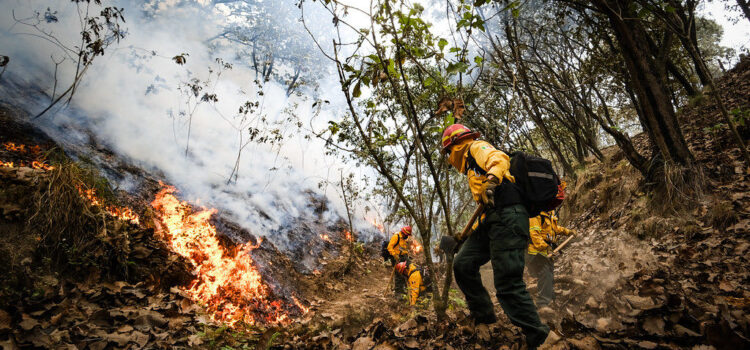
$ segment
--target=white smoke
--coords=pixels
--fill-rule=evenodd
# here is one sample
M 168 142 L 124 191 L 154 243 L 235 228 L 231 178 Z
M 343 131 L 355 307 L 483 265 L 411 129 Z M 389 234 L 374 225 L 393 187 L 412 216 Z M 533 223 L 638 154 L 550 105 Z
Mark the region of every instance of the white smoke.
M 316 93 L 335 104 L 341 95 L 337 83 L 329 78 L 318 80 L 318 91 L 302 86 L 301 96 L 285 94 L 287 87 L 272 80 L 263 84 L 263 95 L 259 96 L 254 81 L 255 74 L 235 47 L 228 45 L 218 46 L 207 41 L 222 31 L 228 22 L 241 20 L 227 17 L 227 6 L 216 7 L 209 1 L 150 0 L 146 2 L 120 0 L 113 5 L 125 8 L 127 35 L 118 45 L 111 46 L 105 56 L 99 57 L 87 72 L 69 107 L 56 108 L 36 121 L 61 142 L 87 142 L 84 136 L 51 131 L 70 126 L 90 131 L 107 147 L 144 168 L 164 174 L 165 178 L 180 189 L 184 198 L 207 206 L 216 207 L 253 233 L 283 244 L 287 238 L 272 236 L 294 220 L 311 215 L 310 202 L 305 190 L 316 191 L 319 180 L 338 178 L 338 168 L 346 167 L 342 160 L 325 156 L 322 142 L 304 139 L 293 126 L 281 128 L 286 137 L 283 145 L 251 144 L 243 150 L 236 183 L 226 184 L 236 161 L 241 132 L 248 137 L 237 116 L 238 107 L 248 100 L 259 102 L 259 110 L 269 122 L 280 121 L 292 114 L 304 121 L 312 117 L 310 94 Z M 48 40 L 22 33 L 39 33 L 13 20 L 32 16 L 36 10 L 45 13 L 48 7 L 58 22 L 40 24 L 63 42 L 76 45 L 80 29 L 76 5 L 68 0 L 0 0 L 0 54 L 9 56 L 11 61 L 7 71 L 0 79 L 0 99 L 27 109 L 32 116 L 47 106 L 52 89 L 55 66 L 50 56 L 57 61 L 64 55 Z M 188 125 L 189 108 L 177 86 L 191 78 L 209 79 L 208 67 L 217 67 L 216 57 L 234 64 L 233 69 L 224 71 L 218 83 L 208 86 L 220 99 L 216 104 L 203 103 L 196 108 L 192 118 L 189 152 L 185 155 Z M 70 83 L 75 66 L 71 59 L 58 66 L 58 95 Z M 325 215 L 330 220 L 345 216 L 342 202 L 330 188 L 327 195 L 334 205 Z M 300 17 L 293 1 L 278 6 L 290 18 Z M 324 77 L 334 76 L 331 64 L 308 68 Z M 175 64 L 171 57 L 188 52 L 186 65 Z M 358 170 L 355 176 L 367 176 L 367 170 Z M 44 94 L 29 90 L 35 87 L 44 88 Z M 320 119 L 334 119 L 333 114 Z M 358 220 L 365 228 L 370 225 Z

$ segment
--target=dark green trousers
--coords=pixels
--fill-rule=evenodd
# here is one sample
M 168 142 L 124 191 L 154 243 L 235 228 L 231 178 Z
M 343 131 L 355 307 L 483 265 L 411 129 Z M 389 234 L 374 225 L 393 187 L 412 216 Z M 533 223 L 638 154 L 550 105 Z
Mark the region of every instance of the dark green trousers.
M 397 272 L 394 272 L 394 290 L 397 295 L 398 296 L 406 294 L 406 288 L 407 282 L 405 276 Z M 391 260 L 392 266 L 395 270 L 395 265 L 400 262 L 407 261 L 407 267 L 409 263 L 408 261 L 408 257 L 403 256 L 397 260 L 395 258 Z
M 523 280 L 525 256 L 529 240 L 529 220 L 527 210 L 521 205 L 513 205 L 488 211 L 483 221 L 477 229 L 463 244 L 455 258 L 453 267 L 457 284 L 464 294 L 472 315 L 479 323 L 495 323 L 496 317 L 489 294 L 482 284 L 479 268 L 489 260 L 492 264 L 497 298 L 502 308 L 513 324 L 521 328 L 526 337 L 529 347 L 533 349 L 544 342 L 550 329 L 541 322 L 535 306 Z
M 539 308 L 546 306 L 552 302 L 555 298 L 554 289 L 554 266 L 552 260 L 540 254 L 535 255 L 527 255 L 526 260 L 526 264 L 530 275 L 538 279 L 538 295 L 536 299 L 536 303 Z

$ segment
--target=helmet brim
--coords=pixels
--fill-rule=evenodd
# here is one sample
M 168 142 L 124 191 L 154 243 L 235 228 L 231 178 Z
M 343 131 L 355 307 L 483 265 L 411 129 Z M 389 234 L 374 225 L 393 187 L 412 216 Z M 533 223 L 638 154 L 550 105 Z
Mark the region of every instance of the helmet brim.
M 481 134 L 479 133 L 481 132 L 468 132 L 458 135 L 451 139 L 451 142 L 447 145 L 442 148 L 443 153 L 449 153 L 450 147 L 451 147 L 460 141 L 468 138 L 475 139 L 479 138 Z

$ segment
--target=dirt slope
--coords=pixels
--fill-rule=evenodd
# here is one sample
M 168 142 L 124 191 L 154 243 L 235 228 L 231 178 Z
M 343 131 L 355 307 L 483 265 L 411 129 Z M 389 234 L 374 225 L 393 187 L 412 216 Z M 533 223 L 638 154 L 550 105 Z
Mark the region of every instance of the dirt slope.
M 714 127 L 721 121 L 716 108 L 707 98 L 684 108 L 680 115 L 686 138 L 709 179 L 708 189 L 702 198 L 675 206 L 663 206 L 661 198 L 643 191 L 636 173 L 624 161 L 589 166 L 574 187 L 570 202 L 566 206 L 568 223 L 583 234 L 556 261 L 558 299 L 554 305 L 557 313 L 550 321 L 570 339 L 561 347 L 578 345 L 582 348 L 691 348 L 698 345 L 712 346 L 718 349 L 750 348 L 750 288 L 748 254 L 750 247 L 750 170 L 744 165 L 726 127 Z M 720 85 L 730 109 L 750 110 L 750 60 L 746 59 L 722 79 Z M 740 130 L 746 142 L 750 137 L 750 128 L 743 126 Z M 622 158 L 615 153 L 613 159 Z

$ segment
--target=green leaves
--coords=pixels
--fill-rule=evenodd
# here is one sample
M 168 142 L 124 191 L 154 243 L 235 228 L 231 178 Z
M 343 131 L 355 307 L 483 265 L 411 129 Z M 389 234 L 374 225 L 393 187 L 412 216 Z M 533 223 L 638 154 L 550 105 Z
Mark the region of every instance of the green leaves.
M 361 84 L 362 80 L 358 80 L 354 87 L 352 94 L 353 98 L 357 98 L 361 96 Z
M 440 38 L 438 42 L 438 46 L 441 52 L 444 48 L 448 43 L 449 42 L 445 39 L 444 38 Z
M 330 131 L 331 135 L 334 135 L 338 133 L 340 129 L 340 128 L 339 124 L 333 121 L 328 121 L 328 130 Z
M 459 73 L 465 73 L 469 67 L 468 63 L 462 62 L 451 62 L 446 69 L 447 73 L 453 75 Z

